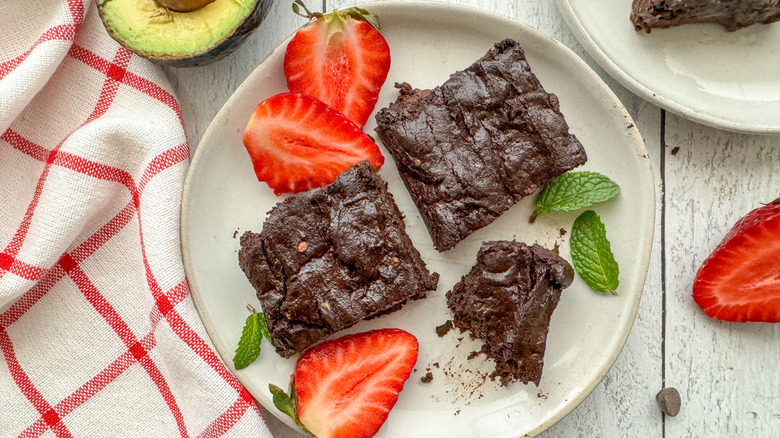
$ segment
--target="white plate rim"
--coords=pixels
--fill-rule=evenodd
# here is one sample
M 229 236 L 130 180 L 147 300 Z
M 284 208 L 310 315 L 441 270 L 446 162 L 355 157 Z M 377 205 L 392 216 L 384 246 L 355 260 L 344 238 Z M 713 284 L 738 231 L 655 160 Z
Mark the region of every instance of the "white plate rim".
M 215 127 L 229 115 L 227 109 L 247 91 L 249 79 L 260 69 L 262 64 L 276 53 L 285 49 L 288 38 L 272 51 L 258 65 L 242 82 L 218 112 L 204 133 L 199 146 L 193 155 L 183 188 L 182 195 L 180 222 L 182 256 L 193 301 L 198 314 L 218 355 L 242 384 L 246 385 L 242 378 L 234 372 L 231 361 L 233 352 L 229 346 L 225 356 L 219 348 L 220 340 L 214 337 L 217 324 L 211 317 L 199 292 L 200 287 L 196 276 L 188 274 L 194 271 L 192 257 L 189 251 L 191 236 L 185 231 L 190 219 L 189 200 L 192 195 L 194 177 L 204 165 L 202 145 L 219 129 Z M 362 3 L 357 6 L 379 11 L 389 8 L 426 8 L 430 10 L 455 11 L 509 24 L 522 32 L 527 32 L 544 39 L 569 56 L 569 61 L 579 64 L 580 72 L 588 75 L 601 87 L 600 91 L 614 103 L 614 108 L 630 126 L 626 129 L 627 135 L 636 154 L 647 158 L 647 152 L 643 140 L 630 115 L 620 100 L 591 67 L 569 48 L 560 42 L 528 25 L 502 15 L 468 6 L 436 2 L 427 0 L 411 2 L 400 0 L 384 0 L 372 3 Z M 585 399 L 601 381 L 613 365 L 622 350 L 634 324 L 642 295 L 642 287 L 640 287 L 623 322 L 621 334 L 616 343 L 619 347 L 610 352 L 608 359 L 604 361 L 588 384 L 562 408 L 553 415 L 530 430 L 522 437 L 530 437 L 541 433 L 567 415 Z M 641 277 L 644 286 L 649 267 L 655 227 L 653 226 L 641 245 L 640 268 L 637 274 Z M 649 165 L 645 169 L 653 188 L 650 192 L 653 207 L 649 209 L 651 223 L 655 224 L 656 178 Z M 291 427 L 296 427 L 290 418 L 270 407 L 266 407 L 271 413 Z
M 571 0 L 556 0 L 559 9 L 570 29 L 589 54 L 608 74 L 633 93 L 652 103 L 687 119 L 712 127 L 740 133 L 768 135 L 780 134 L 780 123 L 774 125 L 741 123 L 722 117 L 698 111 L 667 97 L 635 79 L 619 66 L 615 60 L 607 55 L 600 45 L 592 38 L 571 5 Z

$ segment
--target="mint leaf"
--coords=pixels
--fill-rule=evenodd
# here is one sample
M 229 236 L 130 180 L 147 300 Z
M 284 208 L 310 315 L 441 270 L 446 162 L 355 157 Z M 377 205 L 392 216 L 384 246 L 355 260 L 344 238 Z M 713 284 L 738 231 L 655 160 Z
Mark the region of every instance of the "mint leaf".
M 267 324 L 264 313 L 258 313 L 259 317 L 259 321 L 260 330 L 264 338 L 269 342 L 271 342 L 271 335 L 267 326 Z M 254 312 L 254 309 L 249 306 L 247 306 L 251 309 L 250 311 Z
M 258 313 L 251 306 L 247 306 L 251 313 L 247 318 L 233 359 L 233 362 L 236 369 L 243 369 L 253 362 L 260 355 L 262 337 L 265 336 L 270 342 L 270 334 L 268 331 L 263 313 Z
M 618 195 L 620 190 L 618 185 L 606 176 L 596 172 L 582 171 L 578 172 L 568 172 L 555 179 L 543 188 L 537 195 L 535 199 L 535 215 L 549 212 L 553 210 L 574 210 L 613 198 Z
M 305 431 L 307 430 L 298 417 L 296 410 L 297 399 L 293 384 L 291 381 L 289 394 L 285 393 L 283 389 L 273 384 L 269 384 L 269 389 L 273 396 L 273 402 L 276 408 L 283 413 L 291 417 L 299 427 Z
M 619 267 L 611 250 L 610 243 L 607 238 L 605 227 L 598 215 L 592 210 L 587 210 L 576 219 L 572 228 L 570 241 L 572 261 L 577 274 L 596 292 L 611 292 L 614 296 L 619 283 Z

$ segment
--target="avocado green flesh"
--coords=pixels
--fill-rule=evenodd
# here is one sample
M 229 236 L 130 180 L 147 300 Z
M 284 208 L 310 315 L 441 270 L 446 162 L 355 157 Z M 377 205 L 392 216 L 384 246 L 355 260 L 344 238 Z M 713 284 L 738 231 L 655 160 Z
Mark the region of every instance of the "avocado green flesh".
M 165 9 L 153 0 L 103 0 L 102 5 L 103 21 L 112 32 L 114 37 L 133 50 L 145 56 L 162 58 L 188 56 L 205 52 L 217 45 L 232 33 L 253 10 L 256 0 L 216 0 L 202 8 L 191 12 L 176 12 Z

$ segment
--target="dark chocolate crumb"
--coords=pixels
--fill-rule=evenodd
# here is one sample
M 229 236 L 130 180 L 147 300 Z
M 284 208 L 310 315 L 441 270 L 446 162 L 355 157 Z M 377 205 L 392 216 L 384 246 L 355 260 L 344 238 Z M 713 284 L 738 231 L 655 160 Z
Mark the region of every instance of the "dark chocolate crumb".
M 235 230 L 232 237 L 235 239 L 236 238 L 238 234 L 238 230 Z
M 441 325 L 436 327 L 436 332 L 439 337 L 442 337 L 446 335 L 453 327 L 453 325 L 452 320 L 448 320 L 443 324 Z
M 660 408 L 665 415 L 672 417 L 676 416 L 679 413 L 681 405 L 681 400 L 679 392 L 673 387 L 665 387 L 656 396 L 656 400 Z
M 420 378 L 420 381 L 423 383 L 427 383 L 432 381 L 433 380 L 433 376 L 431 372 L 427 372 L 425 375 Z
M 559 234 L 561 237 L 566 235 L 567 231 L 563 228 L 560 228 L 559 230 Z
M 626 129 L 629 129 L 634 127 L 634 124 L 632 123 L 633 124 L 629 124 Z
M 679 146 L 675 146 L 671 151 L 671 155 L 675 155 L 679 152 L 680 148 Z
M 440 366 L 438 362 L 435 362 L 431 365 L 437 368 L 439 368 L 439 366 Z

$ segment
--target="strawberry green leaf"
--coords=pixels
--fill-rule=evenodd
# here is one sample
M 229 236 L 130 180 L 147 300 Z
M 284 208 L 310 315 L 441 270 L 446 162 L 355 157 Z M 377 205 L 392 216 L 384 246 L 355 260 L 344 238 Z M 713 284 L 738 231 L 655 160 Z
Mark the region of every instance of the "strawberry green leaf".
M 247 306 L 251 313 L 247 318 L 233 359 L 234 365 L 236 369 L 243 369 L 253 362 L 260 355 L 262 337 L 266 337 L 270 342 L 270 334 L 267 327 L 264 314 L 256 312 L 251 306 Z
M 605 227 L 598 215 L 592 210 L 587 210 L 576 219 L 572 228 L 570 241 L 572 261 L 577 274 L 596 292 L 611 292 L 614 296 L 619 283 L 619 267 L 611 250 L 610 243 L 607 238 Z
M 273 384 L 269 384 L 269 389 L 273 397 L 273 403 L 278 410 L 292 418 L 299 427 L 305 431 L 307 430 L 298 417 L 296 410 L 296 399 L 294 387 L 291 382 L 290 390 L 290 394 L 285 393 L 283 389 Z
M 568 172 L 553 180 L 538 193 L 535 199 L 535 215 L 549 212 L 553 210 L 574 210 L 613 198 L 618 195 L 620 190 L 618 185 L 606 176 L 596 172 L 581 171 L 579 172 Z
M 366 21 L 376 29 L 381 30 L 379 22 L 378 16 L 366 10 L 361 8 L 354 7 L 342 11 L 343 16 L 348 16 L 355 19 L 359 21 Z

